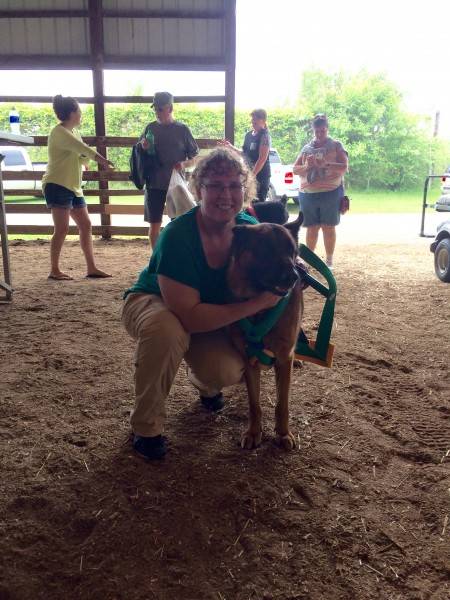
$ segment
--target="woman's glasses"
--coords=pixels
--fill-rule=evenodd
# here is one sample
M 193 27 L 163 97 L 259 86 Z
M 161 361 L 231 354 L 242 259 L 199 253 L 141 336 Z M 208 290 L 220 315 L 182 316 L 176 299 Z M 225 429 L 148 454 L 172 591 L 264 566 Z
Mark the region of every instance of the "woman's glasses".
M 223 194 L 225 190 L 229 190 L 231 195 L 237 195 L 242 194 L 244 187 L 242 183 L 232 183 L 228 185 L 225 185 L 221 183 L 217 183 L 205 183 L 201 184 L 207 191 L 215 195 Z

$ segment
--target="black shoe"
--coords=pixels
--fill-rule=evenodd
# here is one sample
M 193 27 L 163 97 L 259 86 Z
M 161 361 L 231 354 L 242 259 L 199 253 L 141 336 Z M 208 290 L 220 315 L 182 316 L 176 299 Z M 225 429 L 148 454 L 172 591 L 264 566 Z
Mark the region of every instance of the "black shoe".
M 146 437 L 138 435 L 133 435 L 133 448 L 138 454 L 147 459 L 154 460 L 162 459 L 165 455 L 167 451 L 166 442 L 167 438 L 161 435 L 150 437 Z
M 224 407 L 225 403 L 222 392 L 221 392 L 211 397 L 200 396 L 201 403 L 206 409 L 211 411 L 216 412 L 220 410 Z

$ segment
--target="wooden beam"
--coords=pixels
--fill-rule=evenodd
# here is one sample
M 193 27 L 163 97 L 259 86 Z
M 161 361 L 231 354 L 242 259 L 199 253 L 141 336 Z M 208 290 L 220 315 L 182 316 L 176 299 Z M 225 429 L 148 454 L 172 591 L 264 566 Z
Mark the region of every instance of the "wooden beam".
M 222 19 L 225 14 L 225 10 L 204 10 L 200 11 L 186 10 L 163 10 L 127 9 L 123 10 L 105 9 L 102 12 L 103 17 L 110 18 L 135 18 L 158 19 Z M 78 9 L 46 9 L 6 10 L 0 10 L 0 18 L 20 19 L 55 18 L 81 18 L 90 16 L 88 10 Z
M 131 55 L 120 56 L 114 55 L 105 55 L 104 67 L 109 69 L 126 70 L 134 69 L 139 70 L 200 71 L 226 71 L 226 61 L 224 56 L 211 57 L 191 56 L 159 56 Z M 87 55 L 78 55 L 48 54 L 43 55 L 13 54 L 1 54 L 0 59 L 0 70 L 30 70 L 34 69 L 47 70 L 75 69 L 80 70 L 91 68 L 91 57 Z
M 6 203 L 6 213 L 11 214 L 51 214 L 45 203 L 38 204 L 20 203 Z M 102 205 L 98 204 L 88 204 L 88 213 L 102 213 Z
M 53 96 L 30 96 L 10 95 L 6 96 L 4 95 L 0 95 L 0 103 L 42 103 L 51 104 L 53 100 Z M 83 97 L 77 96 L 77 99 L 80 104 L 93 104 L 95 99 L 92 97 Z
M 131 69 L 183 71 L 224 71 L 226 68 L 226 62 L 225 57 L 221 56 L 212 57 L 198 56 L 160 56 L 126 55 L 122 56 L 105 54 L 104 61 L 105 68 L 112 69 Z
M 236 58 L 236 0 L 228 0 L 227 5 L 227 16 L 225 21 L 226 59 L 225 84 L 225 138 L 234 144 L 235 114 L 235 80 Z
M 28 96 L 0 95 L 0 103 L 52 103 L 53 96 Z M 149 104 L 153 103 L 153 96 L 103 96 L 103 103 L 115 103 L 134 104 L 138 103 Z M 225 95 L 211 95 L 209 96 L 177 96 L 173 99 L 175 103 L 220 103 L 225 102 Z M 92 97 L 81 97 L 77 96 L 77 99 L 80 104 L 94 104 L 96 98 Z
M 17 19 L 54 18 L 82 18 L 88 16 L 88 11 L 82 9 L 78 10 L 74 9 L 68 9 L 64 10 L 58 9 L 36 10 L 38 9 L 14 10 L 4 10 L 0 10 L 0 18 Z
M 37 69 L 41 70 L 82 69 L 88 69 L 91 65 L 91 60 L 89 55 L 67 55 L 57 54 L 53 55 L 49 54 L 45 55 L 13 54 L 0 54 L 0 69 L 5 70 L 28 70 Z
M 83 180 L 88 181 L 129 181 L 129 172 L 111 171 L 83 171 Z M 5 181 L 36 180 L 41 180 L 44 173 L 44 171 L 3 171 L 2 176 Z
M 104 206 L 104 212 L 110 215 L 114 214 L 127 215 L 144 215 L 144 204 L 126 205 L 116 205 L 110 204 Z
M 54 230 L 52 225 L 10 225 L 8 228 L 8 233 L 16 235 L 24 234 L 41 235 L 52 235 Z M 110 226 L 108 227 L 110 234 L 128 236 L 137 236 L 148 237 L 148 227 L 132 227 Z M 103 227 L 101 226 L 92 226 L 92 233 L 95 235 L 102 235 Z M 69 235 L 78 235 L 79 232 L 77 226 L 69 226 Z
M 92 62 L 92 70 L 94 99 L 94 110 L 95 132 L 97 139 L 97 143 L 96 148 L 98 153 L 107 158 L 107 147 L 104 141 L 106 130 L 104 95 L 104 30 L 103 32 L 102 0 L 88 0 L 90 43 Z M 100 202 L 103 204 L 109 204 L 109 198 L 107 194 L 101 192 L 108 190 L 108 181 L 102 178 L 99 183 L 100 193 Z M 103 235 L 105 239 L 111 237 L 107 228 L 111 223 L 109 215 L 101 214 L 101 223 L 104 228 Z M 100 172 L 106 169 L 100 165 L 97 166 Z
M 144 190 L 139 190 L 132 188 L 134 189 L 109 189 L 101 192 L 107 193 L 108 197 L 116 197 L 141 196 L 144 194 Z M 9 190 L 4 190 L 4 195 L 14 197 L 31 197 L 42 198 L 44 194 L 39 190 L 21 190 L 11 189 Z M 88 197 L 99 196 L 101 191 L 97 189 L 83 190 L 83 196 Z
M 98 138 L 95 136 L 83 136 L 83 141 L 90 146 L 94 146 L 100 143 L 105 145 L 108 147 L 131 147 L 137 142 L 137 137 L 127 136 L 128 137 L 108 136 L 101 136 Z M 200 149 L 211 149 L 217 146 L 220 140 L 216 139 L 202 138 L 197 138 L 196 141 Z M 48 136 L 34 136 L 34 142 L 31 146 L 41 147 L 43 146 L 47 146 L 48 142 Z M 4 141 L 1 145 L 17 145 L 15 143 Z

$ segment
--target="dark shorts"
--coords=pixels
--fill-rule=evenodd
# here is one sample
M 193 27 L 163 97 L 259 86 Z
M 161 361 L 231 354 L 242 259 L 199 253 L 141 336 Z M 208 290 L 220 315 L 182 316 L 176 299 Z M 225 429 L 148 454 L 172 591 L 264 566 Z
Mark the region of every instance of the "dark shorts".
M 299 192 L 299 200 L 300 208 L 304 216 L 303 227 L 324 225 L 333 226 L 340 224 L 340 201 L 342 194 L 342 185 L 334 190 L 323 192 L 309 193 Z
M 83 196 L 79 197 L 74 194 L 74 192 L 64 187 L 54 183 L 47 183 L 44 188 L 44 192 L 46 203 L 48 208 L 57 208 L 74 209 L 81 208 L 86 206 L 86 202 Z
M 167 190 L 151 189 L 147 189 L 146 185 L 144 200 L 144 221 L 151 223 L 161 223 L 162 221 L 163 213 L 166 200 Z

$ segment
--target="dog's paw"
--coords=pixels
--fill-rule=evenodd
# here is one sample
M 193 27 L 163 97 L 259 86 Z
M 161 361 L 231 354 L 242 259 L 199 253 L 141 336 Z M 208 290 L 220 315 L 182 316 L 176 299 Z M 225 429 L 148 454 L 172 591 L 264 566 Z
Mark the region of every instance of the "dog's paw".
M 248 430 L 241 436 L 241 447 L 244 449 L 252 449 L 257 447 L 261 444 L 262 436 L 262 432 L 261 430 L 256 433 Z
M 294 435 L 289 431 L 288 433 L 283 435 L 279 434 L 276 435 L 276 441 L 277 445 L 287 451 L 290 451 L 296 448 L 296 441 Z

